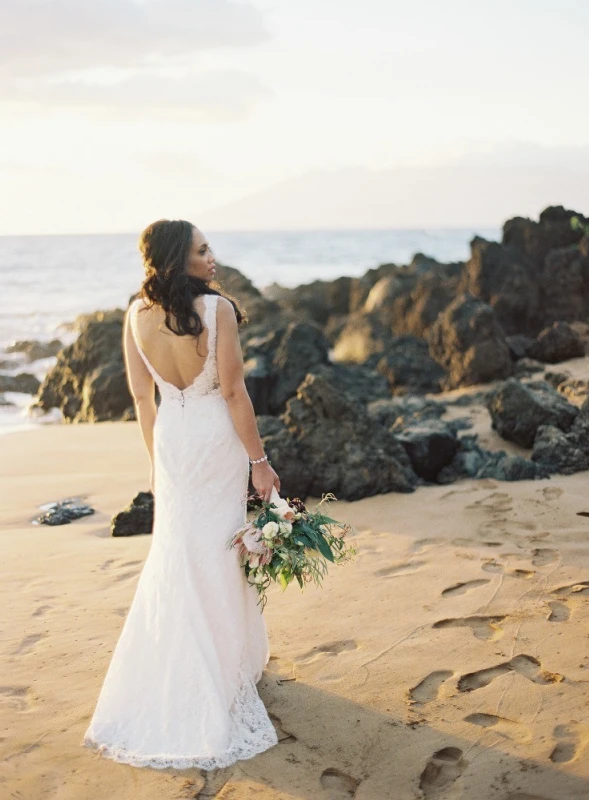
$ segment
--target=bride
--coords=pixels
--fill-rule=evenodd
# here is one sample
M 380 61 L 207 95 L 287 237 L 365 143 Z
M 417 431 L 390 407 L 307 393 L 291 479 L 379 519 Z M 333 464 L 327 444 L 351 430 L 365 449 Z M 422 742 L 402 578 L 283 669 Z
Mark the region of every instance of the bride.
M 146 275 L 139 294 L 127 310 L 123 337 L 125 364 L 139 424 L 151 461 L 151 482 L 155 509 L 152 542 L 90 722 L 81 744 L 111 759 L 136 766 L 215 769 L 249 758 L 279 743 L 277 735 L 256 687 L 269 658 L 268 636 L 255 587 L 248 584 L 236 550 L 225 543 L 245 521 L 250 463 L 253 487 L 261 498 L 269 502 L 273 489 L 280 491 L 280 481 L 264 453 L 252 404 L 245 386 L 238 326 L 245 318 L 235 301 L 223 295 L 215 279 L 214 258 L 206 237 L 188 221 L 161 219 L 146 227 L 139 240 Z M 156 383 L 161 399 L 158 408 L 153 397 Z

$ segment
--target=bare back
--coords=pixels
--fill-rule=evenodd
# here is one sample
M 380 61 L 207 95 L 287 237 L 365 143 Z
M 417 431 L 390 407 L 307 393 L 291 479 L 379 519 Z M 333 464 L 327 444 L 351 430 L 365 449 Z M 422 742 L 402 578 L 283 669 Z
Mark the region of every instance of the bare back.
M 171 332 L 165 325 L 165 312 L 158 304 L 148 308 L 138 299 L 138 312 L 136 316 L 136 334 L 139 346 L 157 373 L 168 383 L 182 390 L 190 386 L 203 371 L 208 353 L 209 330 L 206 326 L 198 337 L 188 336 L 179 336 Z M 204 295 L 194 298 L 193 306 L 204 324 L 206 318 Z M 173 326 L 175 321 L 173 316 L 171 322 Z

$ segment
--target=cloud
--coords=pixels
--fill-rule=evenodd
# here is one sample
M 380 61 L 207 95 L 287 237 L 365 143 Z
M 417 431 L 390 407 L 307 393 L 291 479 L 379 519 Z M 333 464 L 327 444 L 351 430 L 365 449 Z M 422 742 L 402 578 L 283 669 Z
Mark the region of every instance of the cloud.
M 239 70 L 208 70 L 202 67 L 202 55 L 217 48 L 253 46 L 264 41 L 269 37 L 258 10 L 252 4 L 230 0 L 51 0 L 0 0 L 0 101 L 27 103 L 143 109 L 178 109 L 221 120 L 238 118 L 269 94 L 256 77 Z
M 270 96 L 270 92 L 253 76 L 237 70 L 206 70 L 193 74 L 187 74 L 181 77 L 166 76 L 151 72 L 123 76 L 117 82 L 101 83 L 89 83 L 81 80 L 44 83 L 37 81 L 25 81 L 0 84 L 0 97 L 7 101 L 81 107 L 116 108 L 135 113 L 139 111 L 176 110 L 180 113 L 217 121 L 229 121 L 241 118 L 256 104 Z
M 232 0 L 100 0 L 3 0 L 0 4 L 0 77 L 26 77 L 106 66 L 130 67 L 145 63 L 154 57 L 168 57 L 174 59 L 216 48 L 254 45 L 266 40 L 268 35 L 258 10 L 248 3 L 238 3 Z

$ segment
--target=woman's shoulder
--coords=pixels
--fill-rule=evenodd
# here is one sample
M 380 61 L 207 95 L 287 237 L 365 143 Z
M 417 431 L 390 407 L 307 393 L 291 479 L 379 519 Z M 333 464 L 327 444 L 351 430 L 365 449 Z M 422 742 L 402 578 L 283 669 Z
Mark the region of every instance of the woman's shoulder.
M 231 301 L 222 295 L 217 295 L 217 322 L 225 328 L 230 329 L 237 328 L 237 324 L 234 306 Z
M 131 315 L 139 312 L 140 311 L 145 311 L 149 309 L 149 306 L 146 305 L 144 299 L 140 295 L 136 295 L 129 303 L 127 309 L 127 314 Z
M 218 307 L 220 308 L 233 310 L 233 306 L 231 302 L 224 296 L 219 294 L 220 295 L 214 295 L 216 298 Z

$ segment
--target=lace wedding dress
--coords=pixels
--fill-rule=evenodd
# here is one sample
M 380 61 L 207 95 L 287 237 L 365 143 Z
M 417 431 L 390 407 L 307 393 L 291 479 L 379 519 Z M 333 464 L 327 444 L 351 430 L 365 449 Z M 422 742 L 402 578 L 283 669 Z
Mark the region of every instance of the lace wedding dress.
M 248 454 L 234 427 L 228 407 L 220 391 L 216 363 L 216 321 L 217 295 L 203 295 L 205 306 L 203 322 L 208 331 L 208 351 L 202 371 L 189 387 L 182 390 L 162 379 L 149 362 L 139 343 L 136 314 L 143 300 L 135 299 L 129 310 L 129 321 L 140 353 L 162 394 L 154 428 L 154 522 L 152 543 L 103 684 L 91 722 L 81 743 L 116 761 L 136 766 L 215 769 L 255 755 L 278 743 L 277 734 L 255 687 L 270 656 L 267 632 L 256 589 L 247 583 L 236 549 L 226 547 L 227 540 L 245 522 L 249 465 Z

